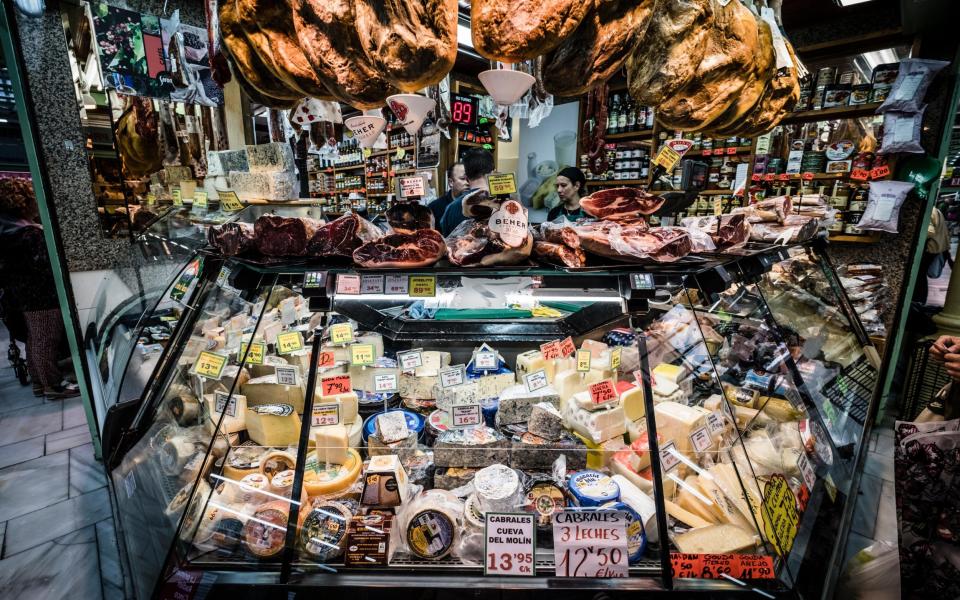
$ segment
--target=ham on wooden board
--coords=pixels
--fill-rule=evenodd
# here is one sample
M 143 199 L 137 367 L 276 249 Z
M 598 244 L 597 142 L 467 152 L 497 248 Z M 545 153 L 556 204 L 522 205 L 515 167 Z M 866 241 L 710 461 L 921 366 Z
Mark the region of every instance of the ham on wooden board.
M 513 247 L 506 244 L 497 233 L 491 231 L 487 221 L 467 220 L 458 225 L 446 239 L 446 243 L 450 262 L 458 266 L 481 266 L 510 265 L 522 262 L 529 258 L 533 245 L 533 237 L 529 232 L 524 243 L 518 247 Z
M 601 190 L 581 199 L 581 208 L 590 215 L 599 219 L 614 221 L 622 221 L 635 220 L 639 216 L 646 216 L 654 213 L 664 204 L 664 199 L 660 197 L 635 188 L 610 188 L 612 189 Z
M 216 226 L 211 226 L 207 232 L 208 243 L 225 256 L 235 256 L 254 249 L 256 245 L 254 226 L 248 223 L 234 222 Z
M 446 250 L 443 237 L 436 230 L 422 229 L 411 233 L 395 233 L 387 235 L 377 240 L 364 243 L 353 252 L 353 260 L 359 266 L 371 268 L 417 268 L 430 266 L 445 256 Z
M 354 213 L 350 212 L 317 229 L 307 245 L 307 254 L 314 256 L 334 257 L 339 256 L 350 258 L 356 248 L 365 243 L 378 240 L 384 233 L 371 223 Z
M 309 218 L 291 218 L 270 214 L 266 214 L 258 218 L 254 225 L 257 249 L 265 256 L 304 256 L 307 252 L 307 246 L 312 237 L 321 226 L 322 222 Z

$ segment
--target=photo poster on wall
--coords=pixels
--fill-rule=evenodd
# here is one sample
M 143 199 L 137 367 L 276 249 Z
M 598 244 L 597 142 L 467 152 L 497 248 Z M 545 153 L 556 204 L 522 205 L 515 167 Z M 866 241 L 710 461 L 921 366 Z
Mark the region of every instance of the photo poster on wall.
M 519 195 L 523 204 L 535 210 L 550 209 L 557 205 L 560 201 L 556 191 L 556 175 L 562 169 L 569 166 L 578 166 L 577 153 L 577 137 L 576 124 L 579 117 L 577 101 L 554 106 L 552 112 L 534 128 L 522 127 L 522 133 L 519 137 L 519 157 L 518 174 Z
M 104 2 L 97 2 L 92 5 L 93 24 L 105 87 L 116 90 L 120 94 L 141 96 L 209 106 L 223 105 L 223 90 L 213 81 L 208 59 L 209 51 L 205 29 L 182 24 L 178 20 L 162 19 L 154 15 L 143 14 L 111 6 Z M 179 50 L 171 55 L 171 42 L 177 32 L 176 46 Z

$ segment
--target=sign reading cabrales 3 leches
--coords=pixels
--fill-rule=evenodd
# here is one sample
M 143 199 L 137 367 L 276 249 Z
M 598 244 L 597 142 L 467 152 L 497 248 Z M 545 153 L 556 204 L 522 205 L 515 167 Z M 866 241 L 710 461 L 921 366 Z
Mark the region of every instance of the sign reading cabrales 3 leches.
M 554 515 L 553 532 L 555 551 L 556 575 L 562 577 L 619 578 L 628 576 L 628 566 L 627 529 L 628 515 L 625 511 L 603 510 L 594 511 L 563 511 Z
M 535 547 L 535 515 L 531 513 L 495 513 L 491 512 L 486 514 L 485 527 L 485 556 L 484 575 L 504 575 L 531 576 L 535 575 L 534 551 Z

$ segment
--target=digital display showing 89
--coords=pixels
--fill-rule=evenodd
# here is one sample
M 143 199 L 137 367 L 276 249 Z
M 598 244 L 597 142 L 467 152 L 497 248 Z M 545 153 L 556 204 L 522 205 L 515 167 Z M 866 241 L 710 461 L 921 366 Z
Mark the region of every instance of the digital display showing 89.
M 477 123 L 478 102 L 476 98 L 471 96 L 464 96 L 455 94 L 452 96 L 451 109 L 451 118 L 454 125 L 465 127 L 475 127 Z

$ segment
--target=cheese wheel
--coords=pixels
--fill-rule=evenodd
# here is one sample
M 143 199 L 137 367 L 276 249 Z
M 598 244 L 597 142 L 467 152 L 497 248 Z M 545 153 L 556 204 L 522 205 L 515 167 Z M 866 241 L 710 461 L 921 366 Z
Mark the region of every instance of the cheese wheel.
M 287 526 L 289 515 L 288 503 L 279 501 L 266 504 L 259 508 L 247 522 L 242 531 L 243 540 L 247 550 L 260 559 L 275 558 L 284 548 Z
M 620 492 L 618 484 L 608 476 L 594 470 L 585 470 L 570 475 L 568 482 L 568 489 L 578 506 L 599 506 L 619 499 Z
M 260 460 L 264 453 L 263 448 L 256 446 L 241 445 L 233 448 L 228 456 L 224 465 L 223 473 L 227 478 L 239 481 L 245 476 L 254 473 L 260 473 Z
M 295 471 L 290 469 L 277 472 L 271 479 L 271 488 L 274 494 L 289 497 L 294 481 Z
M 265 476 L 269 482 L 272 480 L 273 476 L 282 471 L 288 470 L 292 470 L 296 468 L 296 457 L 289 452 L 273 450 L 266 453 L 260 458 L 259 472 Z
M 338 502 L 311 500 L 303 509 L 307 511 L 299 532 L 299 539 L 301 548 L 305 554 L 314 560 L 325 562 L 338 557 L 343 553 L 346 543 L 348 527 L 352 514 L 347 506 Z
M 247 475 L 241 479 L 239 487 L 240 489 L 238 496 L 241 501 L 245 503 L 255 501 L 261 501 L 266 497 L 261 492 L 268 490 L 270 485 L 270 479 L 258 472 Z
M 318 464 L 315 453 L 308 454 L 304 470 L 303 488 L 309 496 L 314 497 L 333 496 L 341 494 L 348 490 L 359 478 L 362 465 L 362 460 L 356 450 L 350 448 L 348 452 L 348 457 L 344 464 L 334 464 L 322 465 Z
M 513 512 L 519 501 L 520 481 L 517 472 L 504 464 L 495 464 L 484 468 L 477 472 L 474 478 L 474 486 L 480 506 L 484 513 L 489 512 Z

